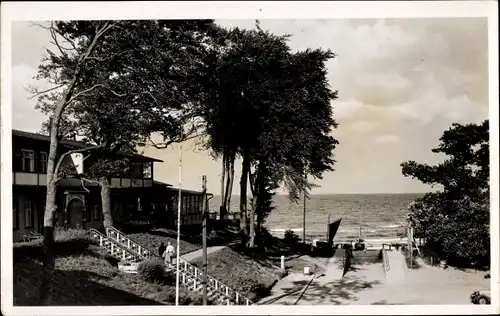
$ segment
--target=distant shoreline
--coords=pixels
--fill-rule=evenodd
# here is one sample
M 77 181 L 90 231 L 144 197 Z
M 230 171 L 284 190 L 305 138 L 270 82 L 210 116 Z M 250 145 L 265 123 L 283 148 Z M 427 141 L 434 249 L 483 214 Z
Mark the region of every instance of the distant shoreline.
M 309 196 L 355 196 L 353 195 L 362 196 L 385 196 L 404 195 L 413 195 L 417 196 L 421 195 L 422 196 L 430 192 L 416 192 L 414 193 L 310 193 Z M 283 196 L 287 197 L 289 195 L 286 193 L 278 193 L 274 196 Z M 241 196 L 235 194 L 230 196 L 233 198 L 234 197 L 239 197 Z M 221 195 L 215 194 L 212 196 L 217 197 L 221 197 Z M 251 194 L 247 196 L 251 197 Z

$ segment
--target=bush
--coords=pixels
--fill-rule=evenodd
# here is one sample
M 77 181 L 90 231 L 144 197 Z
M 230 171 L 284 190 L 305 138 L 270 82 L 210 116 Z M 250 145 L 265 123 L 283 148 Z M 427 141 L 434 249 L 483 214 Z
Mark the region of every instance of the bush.
M 415 249 L 414 252 L 414 256 L 413 256 L 411 261 L 410 256 L 410 252 L 408 248 L 406 246 L 402 251 L 405 258 L 405 261 L 408 268 L 416 269 L 420 268 L 420 266 L 416 260 L 417 255 Z
M 141 262 L 138 267 L 138 275 L 145 281 L 152 283 L 158 282 L 164 284 L 170 285 L 174 283 L 175 278 L 171 272 L 167 272 L 165 263 L 157 259 L 154 259 Z
M 91 238 L 87 231 L 74 229 L 62 230 L 64 229 L 56 229 L 54 233 L 55 242 L 54 251 L 56 257 L 76 254 L 80 254 L 87 250 L 91 245 L 95 245 L 96 241 Z M 13 253 L 14 261 L 24 258 L 41 259 L 43 256 L 43 237 L 29 242 L 13 243 Z
M 295 245 L 296 244 L 300 241 L 300 237 L 292 230 L 288 229 L 290 230 L 285 231 L 284 236 L 284 240 L 287 244 L 291 245 Z

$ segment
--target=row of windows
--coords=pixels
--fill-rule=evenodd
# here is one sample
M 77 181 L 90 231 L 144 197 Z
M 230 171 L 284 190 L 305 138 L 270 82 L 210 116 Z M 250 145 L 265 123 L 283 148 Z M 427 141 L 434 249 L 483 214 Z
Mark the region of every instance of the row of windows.
M 21 158 L 21 171 L 26 172 L 35 172 L 46 173 L 47 169 L 47 165 L 48 153 L 46 152 L 39 152 L 38 162 L 38 166 L 36 166 L 35 151 L 33 150 L 22 149 L 21 152 L 22 153 Z
M 34 206 L 31 200 L 25 200 L 24 203 L 23 213 L 24 217 L 24 228 L 33 228 L 34 226 Z M 13 202 L 13 228 L 15 229 L 19 229 L 19 216 L 18 203 L 16 199 L 14 199 Z M 41 205 L 46 205 L 43 201 Z
M 182 196 L 181 208 L 182 212 L 181 214 L 194 214 L 201 213 L 202 211 L 202 196 Z M 178 206 L 177 197 L 175 197 L 173 203 L 173 208 L 174 212 L 177 212 Z
M 29 229 L 34 227 L 34 215 L 35 213 L 34 206 L 31 200 L 25 200 L 24 203 L 23 213 L 24 217 L 24 228 Z M 93 205 L 92 207 L 88 207 L 82 215 L 84 215 L 84 220 L 88 222 L 93 221 L 99 221 L 101 218 L 101 210 L 99 205 Z M 13 199 L 13 229 L 19 229 L 19 212 L 18 207 L 17 200 Z M 71 223 L 70 212 L 67 213 L 68 218 L 67 219 L 68 223 Z M 43 201 L 41 205 L 44 206 L 45 202 Z
M 35 150 L 21 149 L 21 172 L 32 172 L 47 173 L 48 152 L 39 152 L 38 160 L 35 158 Z M 129 171 L 126 175 L 132 178 L 141 179 L 139 178 L 152 179 L 152 162 L 132 162 Z

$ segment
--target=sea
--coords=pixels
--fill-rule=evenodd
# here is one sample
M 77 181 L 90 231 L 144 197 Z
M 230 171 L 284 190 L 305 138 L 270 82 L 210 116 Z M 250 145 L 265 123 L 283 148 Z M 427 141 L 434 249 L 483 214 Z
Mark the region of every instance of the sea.
M 311 195 L 305 202 L 305 223 L 306 241 L 316 239 L 323 240 L 327 239 L 327 223 L 342 218 L 341 223 L 334 240 L 337 243 L 357 241 L 360 235 L 368 246 L 379 245 L 383 243 L 400 242 L 405 241 L 399 236 L 406 231 L 405 216 L 408 212 L 408 207 L 412 201 L 424 194 L 343 194 Z M 293 230 L 299 237 L 303 237 L 303 225 L 304 203 L 302 199 L 297 203 L 291 203 L 287 195 L 276 195 L 273 200 L 275 208 L 268 217 L 264 225 L 272 234 L 281 238 L 286 230 Z M 239 196 L 232 196 L 230 212 L 238 212 L 239 206 Z M 214 196 L 210 203 L 210 209 L 215 212 L 220 205 L 220 196 Z

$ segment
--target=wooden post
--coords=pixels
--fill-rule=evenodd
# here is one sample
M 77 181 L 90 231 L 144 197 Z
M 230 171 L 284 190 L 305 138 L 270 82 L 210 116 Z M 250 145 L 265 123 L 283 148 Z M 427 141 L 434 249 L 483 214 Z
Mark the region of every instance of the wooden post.
M 305 245 L 306 241 L 306 193 L 304 190 L 303 203 L 303 237 L 303 242 Z
M 207 209 L 207 190 L 206 186 L 207 178 L 204 174 L 202 177 L 202 242 L 203 246 L 202 255 L 203 259 L 202 272 L 203 270 L 202 280 L 203 290 L 202 288 L 203 300 L 203 305 L 207 305 L 207 246 L 207 218 L 208 214 Z
M 409 227 L 408 231 L 409 247 L 408 246 L 409 250 L 410 265 L 410 269 L 412 269 L 413 265 L 413 248 L 412 227 Z
M 330 229 L 330 214 L 328 214 L 327 226 L 326 239 L 327 243 L 329 241 Z

